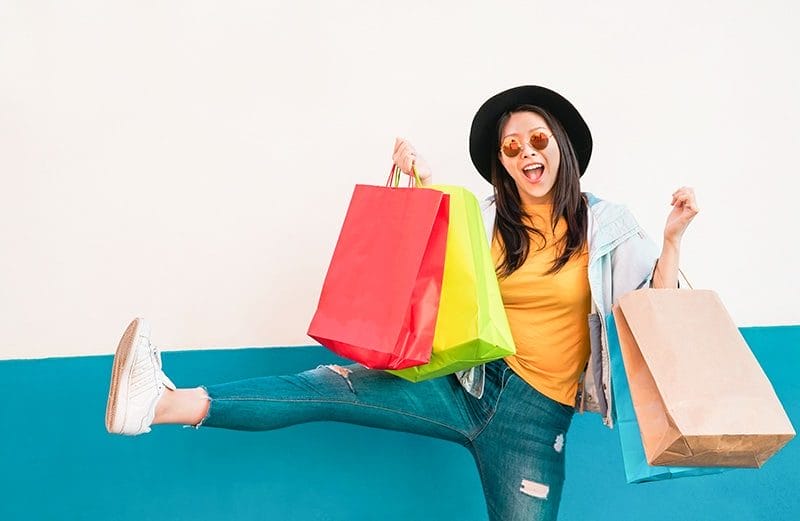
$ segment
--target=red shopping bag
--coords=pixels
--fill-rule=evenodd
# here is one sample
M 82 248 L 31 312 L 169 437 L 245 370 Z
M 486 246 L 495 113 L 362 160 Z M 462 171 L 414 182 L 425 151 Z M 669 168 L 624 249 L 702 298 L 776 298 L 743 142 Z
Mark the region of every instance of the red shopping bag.
M 436 190 L 396 187 L 399 178 L 395 175 L 395 187 L 356 185 L 322 289 L 317 309 L 308 330 L 308 335 L 339 355 L 374 369 L 399 369 L 427 363 L 430 358 L 441 290 L 448 223 L 449 196 Z

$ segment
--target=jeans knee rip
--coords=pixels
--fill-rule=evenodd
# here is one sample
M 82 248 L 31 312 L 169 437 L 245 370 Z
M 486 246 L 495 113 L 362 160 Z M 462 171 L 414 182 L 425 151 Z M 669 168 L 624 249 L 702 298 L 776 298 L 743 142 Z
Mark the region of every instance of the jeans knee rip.
M 332 364 L 326 365 L 321 365 L 317 367 L 317 369 L 324 368 L 329 370 L 337 374 L 343 378 L 346 382 L 350 390 L 354 394 L 356 394 L 355 390 L 350 379 L 351 370 L 338 365 Z
M 537 498 L 546 500 L 548 496 L 549 492 L 549 486 L 545 484 L 523 479 L 519 490 L 524 494 Z
M 565 440 L 564 434 L 562 433 L 556 437 L 554 445 L 554 448 L 557 453 L 561 453 L 563 449 Z

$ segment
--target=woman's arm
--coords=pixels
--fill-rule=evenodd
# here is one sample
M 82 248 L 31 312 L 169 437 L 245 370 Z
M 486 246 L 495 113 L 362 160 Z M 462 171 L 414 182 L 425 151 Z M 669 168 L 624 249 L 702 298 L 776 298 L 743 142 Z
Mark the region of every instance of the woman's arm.
M 653 288 L 677 288 L 681 239 L 689 224 L 699 211 L 693 189 L 689 187 L 682 187 L 673 193 L 671 205 L 674 207 L 668 216 L 664 232 L 664 240 L 660 256 L 656 263 L 652 284 Z

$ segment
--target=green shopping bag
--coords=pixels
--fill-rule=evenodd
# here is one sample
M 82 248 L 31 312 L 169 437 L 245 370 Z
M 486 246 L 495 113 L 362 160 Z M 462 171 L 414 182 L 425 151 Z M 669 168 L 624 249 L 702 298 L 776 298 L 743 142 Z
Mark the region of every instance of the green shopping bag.
M 462 187 L 438 185 L 429 187 L 450 195 L 449 220 L 442 287 L 430 361 L 426 364 L 388 372 L 414 382 L 449 374 L 514 354 L 515 348 L 501 296 L 478 202 L 472 193 Z

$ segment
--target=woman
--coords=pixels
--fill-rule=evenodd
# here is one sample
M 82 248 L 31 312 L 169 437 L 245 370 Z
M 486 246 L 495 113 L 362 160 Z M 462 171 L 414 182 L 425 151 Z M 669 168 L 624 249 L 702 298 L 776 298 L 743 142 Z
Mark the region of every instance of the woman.
M 579 181 L 589 162 L 593 142 L 586 123 L 571 103 L 557 93 L 539 86 L 522 86 L 494 95 L 475 113 L 470 136 L 470 155 L 479 173 L 493 185 L 494 193 L 483 205 L 503 299 L 518 354 L 456 374 L 415 384 L 359 365 L 325 366 L 292 376 L 258 378 L 194 389 L 177 389 L 162 371 L 159 351 L 150 340 L 146 322 L 136 318 L 122 336 L 114 361 L 106 418 L 108 432 L 133 435 L 149 432 L 151 424 L 179 424 L 245 430 L 268 430 L 308 421 L 339 421 L 433 436 L 465 445 L 474 456 L 483 485 L 490 519 L 499 521 L 556 519 L 563 484 L 565 438 L 575 407 L 600 412 L 609 427 L 611 397 L 604 320 L 618 296 L 649 283 L 656 287 L 676 287 L 680 239 L 698 210 L 692 189 L 684 187 L 672 194 L 672 210 L 667 219 L 660 256 L 631 215 L 622 207 L 580 192 Z M 415 166 L 425 185 L 431 183 L 431 171 L 407 141 L 397 140 L 392 160 L 408 174 Z

